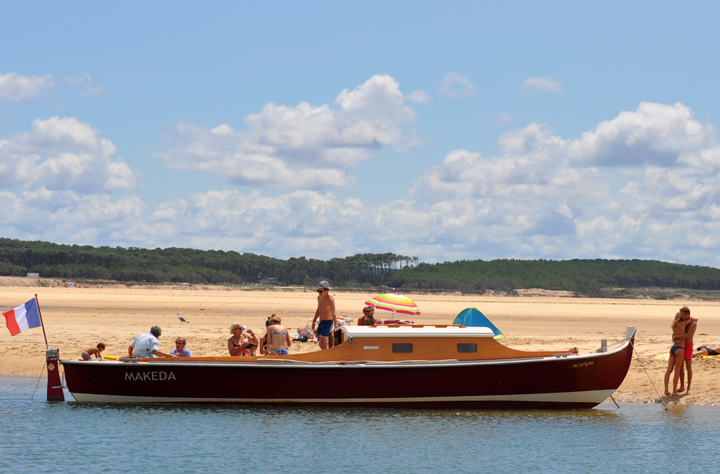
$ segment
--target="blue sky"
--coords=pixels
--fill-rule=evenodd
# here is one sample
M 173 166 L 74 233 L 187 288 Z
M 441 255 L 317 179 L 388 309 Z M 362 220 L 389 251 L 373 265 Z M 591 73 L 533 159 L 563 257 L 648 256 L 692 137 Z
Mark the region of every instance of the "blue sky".
M 642 258 L 719 267 L 720 165 L 717 125 L 720 114 L 717 5 L 711 2 L 417 2 L 157 2 L 2 3 L 0 18 L 0 208 L 4 237 L 95 245 L 219 249 L 286 257 L 330 258 L 364 252 L 396 252 L 429 261 L 507 258 Z

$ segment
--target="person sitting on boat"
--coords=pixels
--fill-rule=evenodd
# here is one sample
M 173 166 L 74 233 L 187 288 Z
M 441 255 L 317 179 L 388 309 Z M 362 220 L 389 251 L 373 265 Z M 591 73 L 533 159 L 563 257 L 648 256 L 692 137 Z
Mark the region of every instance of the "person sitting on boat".
M 261 355 L 268 355 L 268 348 L 269 332 L 268 328 L 270 325 L 270 320 L 272 316 L 276 316 L 273 314 L 270 318 L 269 316 L 265 322 L 266 334 L 259 340 L 258 345 L 259 351 Z
M 186 345 L 186 339 L 183 337 L 177 337 L 175 343 L 176 347 L 169 354 L 177 354 L 181 357 L 192 357 L 191 351 L 185 347 Z
M 375 309 L 373 306 L 369 305 L 363 308 L 363 317 L 359 318 L 358 322 L 358 326 L 371 326 L 376 324 L 374 317 L 374 313 Z
M 105 349 L 105 344 L 101 342 L 94 348 L 89 348 L 82 351 L 81 355 L 83 360 L 90 360 L 94 354 L 97 358 L 101 358 L 101 354 Z
M 285 355 L 289 353 L 289 349 L 291 345 L 291 339 L 287 329 L 281 325 L 281 318 L 277 316 L 273 315 L 270 320 L 270 325 L 268 326 L 267 349 L 268 355 Z
M 319 317 L 317 330 L 320 348 L 324 350 L 329 348 L 329 337 L 332 330 L 333 326 L 338 327 L 335 309 L 334 297 L 329 294 L 330 287 L 328 281 L 321 281 L 318 285 L 318 307 L 312 322 L 311 329 L 315 332 L 315 324 Z
M 720 345 L 713 346 L 700 346 L 692 353 L 692 357 L 705 356 L 716 356 L 720 355 Z
M 230 326 L 230 333 L 234 335 L 228 339 L 228 351 L 231 356 L 248 356 L 255 355 L 254 351 L 258 344 L 258 341 L 252 330 L 248 329 L 246 330 L 248 335 L 242 334 L 246 327 L 236 322 Z
M 129 357 L 143 358 L 162 357 L 170 357 L 174 360 L 178 359 L 178 354 L 171 354 L 160 352 L 158 349 L 158 339 L 162 333 L 162 329 L 158 326 L 153 326 L 149 333 L 139 334 L 129 347 Z

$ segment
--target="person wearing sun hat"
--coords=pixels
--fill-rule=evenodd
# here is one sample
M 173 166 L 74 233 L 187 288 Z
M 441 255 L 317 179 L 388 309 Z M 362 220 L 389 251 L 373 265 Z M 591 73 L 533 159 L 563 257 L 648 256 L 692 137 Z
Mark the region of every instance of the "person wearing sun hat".
M 317 291 L 318 293 L 318 307 L 312 322 L 311 328 L 315 333 L 315 324 L 319 317 L 319 322 L 317 328 L 319 343 L 321 349 L 328 349 L 329 343 L 329 337 L 334 325 L 336 327 L 338 327 L 334 297 L 328 293 L 332 289 L 327 281 L 321 281 L 318 285 Z

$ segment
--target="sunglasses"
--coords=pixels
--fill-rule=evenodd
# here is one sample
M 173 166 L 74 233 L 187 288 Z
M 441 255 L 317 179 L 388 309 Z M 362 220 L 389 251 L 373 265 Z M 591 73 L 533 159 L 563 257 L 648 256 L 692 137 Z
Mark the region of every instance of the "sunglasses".
M 177 342 L 174 344 L 179 345 L 183 345 L 186 343 L 182 342 Z
M 317 292 L 319 293 L 323 293 L 324 290 L 322 289 L 318 289 Z
M 370 313 L 370 311 L 366 310 L 364 310 L 363 313 Z

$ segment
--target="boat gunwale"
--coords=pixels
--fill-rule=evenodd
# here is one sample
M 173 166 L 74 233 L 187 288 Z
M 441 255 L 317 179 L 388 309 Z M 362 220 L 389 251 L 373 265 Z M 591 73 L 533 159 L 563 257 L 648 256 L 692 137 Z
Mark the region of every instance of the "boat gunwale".
M 582 361 L 601 358 L 624 351 L 631 342 L 631 338 L 626 338 L 616 348 L 603 352 L 595 352 L 583 354 L 559 353 L 549 356 L 540 356 L 520 358 L 464 360 L 453 359 L 429 360 L 380 361 L 370 360 L 348 361 L 308 361 L 274 358 L 270 359 L 242 360 L 246 358 L 236 357 L 231 360 L 209 361 L 194 361 L 187 358 L 176 361 L 168 359 L 136 359 L 113 361 L 96 361 L 60 360 L 63 365 L 97 365 L 132 368 L 162 367 L 225 368 L 236 368 L 240 366 L 250 368 L 291 368 L 344 369 L 360 367 L 365 368 L 393 368 L 454 367 L 464 367 L 482 365 L 504 365 L 528 363 L 575 361 Z

